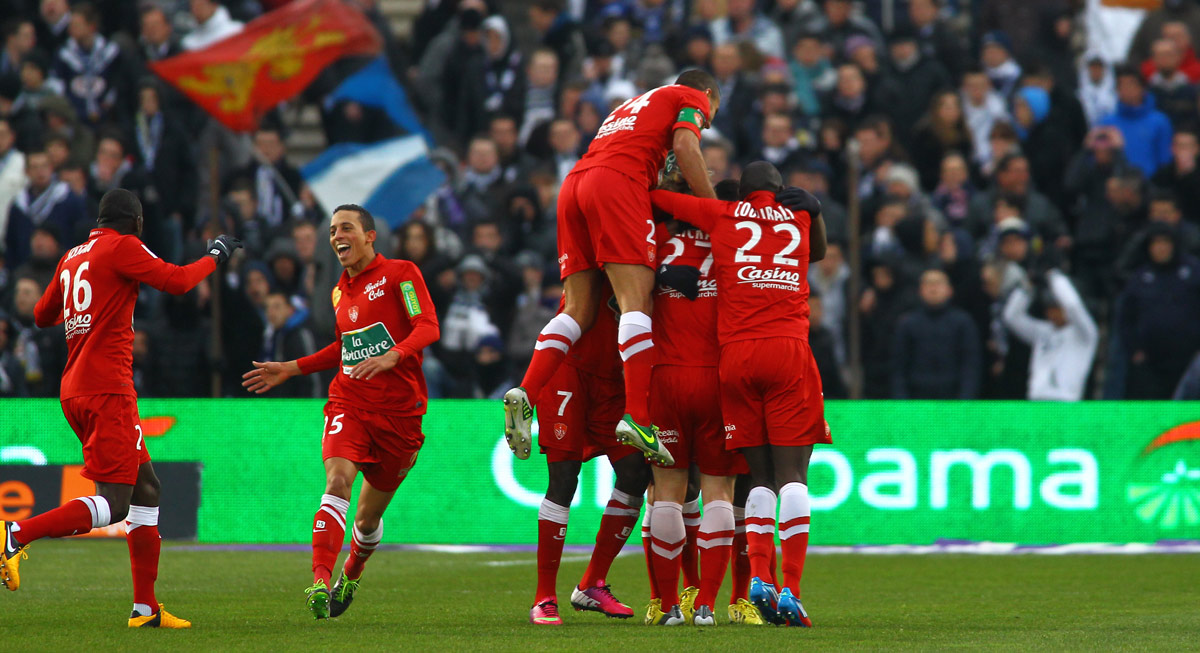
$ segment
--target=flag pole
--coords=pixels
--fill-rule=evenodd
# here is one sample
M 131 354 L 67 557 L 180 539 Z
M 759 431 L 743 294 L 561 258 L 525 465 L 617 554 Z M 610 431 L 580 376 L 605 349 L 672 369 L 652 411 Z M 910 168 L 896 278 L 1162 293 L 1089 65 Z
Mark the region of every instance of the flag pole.
M 850 268 L 848 312 L 849 321 L 848 328 L 849 386 L 851 399 L 861 399 L 863 395 L 864 375 L 862 358 L 861 317 L 859 301 L 862 293 L 862 253 L 861 204 L 858 191 L 860 173 L 859 162 L 860 150 L 858 141 L 852 138 L 846 143 L 847 167 L 847 190 L 849 231 L 848 238 L 848 257 Z
M 211 322 L 210 360 L 211 370 L 211 393 L 213 398 L 220 398 L 222 394 L 222 377 L 221 368 L 225 364 L 223 348 L 221 298 L 222 276 L 225 272 L 225 265 L 219 263 L 213 277 L 210 298 Z M 210 219 L 219 226 L 222 221 L 220 211 L 220 172 L 219 159 L 220 155 L 218 146 L 214 140 L 209 152 L 209 185 Z

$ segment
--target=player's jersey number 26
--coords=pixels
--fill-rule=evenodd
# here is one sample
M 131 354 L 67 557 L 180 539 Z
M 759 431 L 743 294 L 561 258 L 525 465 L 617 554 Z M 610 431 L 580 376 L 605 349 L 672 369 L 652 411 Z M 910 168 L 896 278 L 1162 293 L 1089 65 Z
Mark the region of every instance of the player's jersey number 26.
M 90 329 L 92 316 L 88 311 L 91 307 L 93 295 L 92 287 L 87 278 L 87 271 L 91 262 L 85 261 L 78 266 L 73 277 L 69 269 L 62 269 L 59 280 L 62 286 L 63 304 L 63 317 L 67 339 L 87 333 Z

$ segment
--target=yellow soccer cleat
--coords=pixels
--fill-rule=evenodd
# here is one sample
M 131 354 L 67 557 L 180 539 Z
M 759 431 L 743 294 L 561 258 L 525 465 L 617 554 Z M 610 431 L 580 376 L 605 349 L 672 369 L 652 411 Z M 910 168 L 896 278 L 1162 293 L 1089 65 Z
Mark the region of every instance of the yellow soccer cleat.
M 180 629 L 190 629 L 192 625 L 190 621 L 173 616 L 165 610 L 163 604 L 159 603 L 159 610 L 154 614 L 146 616 L 135 615 L 131 615 L 128 621 L 129 628 L 157 628 Z
M 12 533 L 13 522 L 3 521 L 4 544 L 0 549 L 0 584 L 12 592 L 18 590 L 20 585 L 19 566 L 22 559 L 28 558 L 27 547 L 19 544 Z
M 647 607 L 645 618 L 645 625 L 654 625 L 663 615 L 661 608 L 661 599 L 655 598 L 651 599 Z
M 688 623 L 692 623 L 695 610 L 695 601 L 699 592 L 698 588 L 690 586 L 683 590 L 680 596 L 680 605 L 681 611 Z
M 759 611 L 755 605 L 743 598 L 728 606 L 728 615 L 730 623 L 734 624 L 755 625 L 760 626 L 765 624 L 765 623 Z

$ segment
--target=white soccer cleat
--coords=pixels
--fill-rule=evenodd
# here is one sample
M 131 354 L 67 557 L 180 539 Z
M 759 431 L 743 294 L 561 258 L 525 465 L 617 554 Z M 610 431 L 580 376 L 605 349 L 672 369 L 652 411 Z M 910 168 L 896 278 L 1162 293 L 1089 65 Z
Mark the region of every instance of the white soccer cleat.
M 506 392 L 504 396 L 505 424 L 505 437 L 509 447 L 518 459 L 524 460 L 530 458 L 532 439 L 531 431 L 534 411 L 524 388 L 516 387 Z

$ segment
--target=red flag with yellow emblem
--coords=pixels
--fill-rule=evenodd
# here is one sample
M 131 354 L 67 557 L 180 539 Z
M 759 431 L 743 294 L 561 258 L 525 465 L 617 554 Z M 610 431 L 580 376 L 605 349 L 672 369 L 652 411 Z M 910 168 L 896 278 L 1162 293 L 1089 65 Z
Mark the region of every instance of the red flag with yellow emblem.
M 262 115 L 278 104 L 298 94 L 327 66 L 343 56 L 376 54 L 381 50 L 381 38 L 361 13 L 337 0 L 297 0 L 247 23 L 243 31 L 202 49 L 172 57 L 150 64 L 151 69 L 185 94 L 218 120 L 235 131 L 252 131 Z

